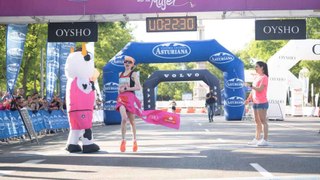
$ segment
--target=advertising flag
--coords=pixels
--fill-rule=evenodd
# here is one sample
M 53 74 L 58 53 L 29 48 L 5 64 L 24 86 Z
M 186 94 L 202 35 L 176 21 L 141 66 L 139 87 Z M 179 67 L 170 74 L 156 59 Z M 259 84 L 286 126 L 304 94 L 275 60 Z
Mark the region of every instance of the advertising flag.
M 54 92 L 56 82 L 59 68 L 59 54 L 60 56 L 59 49 L 60 51 L 59 45 L 60 47 L 59 43 L 52 43 L 48 42 L 47 45 L 47 49 L 46 68 L 46 100 L 49 102 L 51 102 Z
M 59 71 L 60 89 L 60 96 L 61 100 L 63 100 L 65 99 L 66 89 L 67 79 L 65 73 L 65 66 L 66 60 L 70 52 L 71 47 L 75 48 L 75 43 L 71 42 L 62 42 L 64 43 L 59 43 Z
M 26 38 L 28 25 L 26 24 L 10 24 L 7 26 L 6 53 L 6 71 L 7 87 L 7 91 L 11 93 L 14 89 L 15 84 L 18 76 L 24 52 L 24 46 Z

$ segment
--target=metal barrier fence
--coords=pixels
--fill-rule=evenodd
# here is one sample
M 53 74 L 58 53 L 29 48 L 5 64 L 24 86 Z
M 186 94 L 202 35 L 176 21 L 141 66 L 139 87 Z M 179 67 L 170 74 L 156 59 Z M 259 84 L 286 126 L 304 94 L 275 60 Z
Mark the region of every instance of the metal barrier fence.
M 50 130 L 65 129 L 69 128 L 69 124 L 67 114 L 60 110 L 54 110 L 50 112 L 49 112 L 45 110 L 40 110 L 40 111 L 33 113 L 32 111 L 28 111 L 29 114 L 33 125 L 34 130 L 38 133 L 41 131 L 46 130 Z M 9 111 L 0 111 L 0 139 L 19 137 L 27 133 L 26 129 L 24 126 L 21 118 L 18 111 L 11 111 L 7 110 Z

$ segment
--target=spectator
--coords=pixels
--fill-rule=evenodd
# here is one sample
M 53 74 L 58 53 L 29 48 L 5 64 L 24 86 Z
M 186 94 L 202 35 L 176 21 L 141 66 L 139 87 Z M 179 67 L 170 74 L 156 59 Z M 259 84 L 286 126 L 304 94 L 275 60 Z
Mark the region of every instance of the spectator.
M 172 112 L 175 113 L 176 112 L 176 108 L 177 104 L 174 99 L 173 99 L 171 103 L 170 102 Z
M 49 109 L 49 105 L 47 100 L 42 98 L 40 98 L 39 101 L 39 110 L 48 110 Z
M 2 91 L 0 91 L 0 99 L 1 97 L 0 102 L 4 101 L 3 100 L 4 92 Z
M 16 96 L 18 97 L 14 97 L 16 98 L 12 100 L 10 104 L 10 110 L 12 110 L 12 111 L 20 109 L 24 107 L 24 103 L 21 96 Z
M 4 96 L 4 92 L 2 91 L 0 91 L 0 110 L 4 110 L 5 108 L 3 105 L 4 99 L 2 97 Z
M 2 101 L 6 101 L 4 100 L 10 99 L 10 95 L 9 92 L 3 93 L 2 91 L 1 100 Z
M 62 106 L 63 106 L 62 102 L 58 95 L 54 96 L 54 97 L 49 106 L 49 110 L 59 110 L 59 109 L 63 110 Z
M 39 96 L 39 95 L 36 91 L 32 96 L 32 100 L 30 106 L 30 111 L 31 109 L 34 113 L 36 112 L 40 109 Z
M 11 102 L 13 100 L 9 99 L 5 99 L 2 104 L 5 111 L 6 110 L 10 110 Z
M 18 88 L 17 91 L 16 96 L 20 96 L 22 99 L 23 101 L 24 97 L 24 94 L 25 92 L 23 88 Z
M 67 108 L 66 105 L 66 99 L 64 98 L 62 102 L 62 108 L 65 112 Z
M 96 100 L 94 109 L 97 110 L 101 110 L 102 108 L 102 102 L 98 97 Z
M 32 96 L 28 95 L 26 96 L 25 107 L 29 107 L 27 108 L 30 109 L 30 106 L 32 102 Z

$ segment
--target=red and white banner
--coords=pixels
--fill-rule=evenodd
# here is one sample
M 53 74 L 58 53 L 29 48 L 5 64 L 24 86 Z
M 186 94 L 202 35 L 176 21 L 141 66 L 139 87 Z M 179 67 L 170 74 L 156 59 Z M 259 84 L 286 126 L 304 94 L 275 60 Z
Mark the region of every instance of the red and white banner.
M 142 118 L 145 122 L 153 124 L 160 125 L 171 128 L 175 129 L 179 129 L 180 127 L 180 115 L 178 114 L 167 112 L 160 110 L 147 110 L 142 112 Z

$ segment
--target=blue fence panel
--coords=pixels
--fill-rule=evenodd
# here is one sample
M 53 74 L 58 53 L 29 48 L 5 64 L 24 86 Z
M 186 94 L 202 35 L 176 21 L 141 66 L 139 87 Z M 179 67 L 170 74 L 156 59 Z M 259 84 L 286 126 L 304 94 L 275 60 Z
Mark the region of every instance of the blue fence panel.
M 70 126 L 68 118 L 67 112 L 63 112 L 62 117 L 63 121 L 64 120 L 62 124 L 62 127 L 67 129 L 71 127 Z
M 11 137 L 16 137 L 18 136 L 18 132 L 17 132 L 15 124 L 17 123 L 16 121 L 17 117 L 14 117 L 13 113 L 12 115 L 12 111 L 6 111 L 6 113 L 5 122 L 6 120 L 8 125 L 9 131 L 9 133 Z
M 41 115 L 42 114 L 44 125 L 46 129 L 51 130 L 52 128 L 51 121 L 50 120 L 50 116 L 49 112 L 44 110 L 40 110 Z
M 6 111 L 0 111 L 0 139 L 3 139 L 11 137 L 8 126 L 7 116 Z
M 55 110 L 50 112 L 43 110 L 41 110 L 35 113 L 31 111 L 29 111 L 29 113 L 35 132 L 39 132 L 45 129 L 52 130 L 54 130 L 64 128 L 69 128 L 69 124 L 67 114 L 64 112 L 60 110 Z M 18 111 L 0 111 L 0 139 L 10 138 L 14 137 L 18 137 L 26 133 L 27 132 L 25 128 L 22 120 L 20 115 Z
M 40 112 L 36 112 L 28 111 L 29 113 L 29 115 L 32 121 L 35 132 L 39 132 L 45 129 L 44 120 L 44 118 L 42 117 Z
M 20 115 L 18 111 L 9 111 L 6 113 L 10 113 L 12 123 L 13 123 L 14 128 L 16 132 L 16 136 L 21 136 L 25 134 L 26 133 L 26 129 L 25 128 L 22 120 Z
M 52 125 L 52 129 L 58 129 L 58 127 L 57 120 L 58 122 L 57 118 L 58 120 L 57 111 L 52 111 L 50 114 L 50 120 Z
M 38 125 L 39 129 L 44 130 L 45 128 L 44 118 L 43 117 L 41 113 L 40 112 L 39 110 L 36 114 L 38 121 Z
M 51 116 L 50 120 L 52 121 L 53 129 L 60 129 L 64 127 L 62 127 L 62 123 L 64 120 L 62 118 L 62 111 L 58 110 L 53 111 L 51 112 Z
M 35 132 L 39 132 L 38 121 L 36 114 L 32 113 L 32 111 L 28 111 L 30 118 L 32 122 L 33 127 L 35 131 Z

